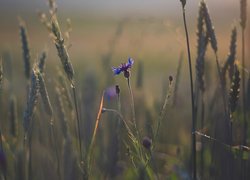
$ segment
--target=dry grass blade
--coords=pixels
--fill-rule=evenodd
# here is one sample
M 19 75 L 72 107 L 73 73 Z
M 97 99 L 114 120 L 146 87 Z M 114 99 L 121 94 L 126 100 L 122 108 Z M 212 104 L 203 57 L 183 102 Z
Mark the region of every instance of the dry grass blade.
M 98 116 L 97 114 L 96 122 L 94 130 L 93 137 L 97 136 L 96 135 L 96 132 L 98 128 L 100 119 L 102 113 L 103 103 L 104 97 L 104 93 L 101 98 L 100 107 L 99 106 Z
M 29 79 L 30 75 L 30 71 L 31 67 L 30 69 L 31 64 L 30 60 L 31 58 L 29 44 L 28 35 L 25 23 L 22 19 L 19 19 L 19 25 L 21 41 L 22 44 L 23 56 L 24 63 L 25 73 L 26 78 Z
M 237 104 L 239 98 L 240 86 L 240 73 L 238 68 L 236 64 L 234 70 L 233 82 L 232 80 L 229 96 L 229 103 L 231 115 L 236 110 Z
M 88 150 L 87 159 L 88 157 L 87 162 L 87 169 L 88 175 L 86 176 L 88 176 L 91 170 L 91 165 L 93 150 L 94 145 L 96 136 L 97 130 L 98 129 L 101 116 L 103 108 L 104 94 L 103 92 L 101 99 L 99 109 L 96 120 L 94 129 L 90 145 Z

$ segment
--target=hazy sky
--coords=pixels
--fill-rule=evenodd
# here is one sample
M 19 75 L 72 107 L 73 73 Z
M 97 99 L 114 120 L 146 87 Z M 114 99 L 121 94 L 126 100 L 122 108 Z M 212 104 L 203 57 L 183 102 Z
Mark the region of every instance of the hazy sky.
M 180 0 L 57 0 L 58 5 L 61 9 L 78 12 L 85 12 L 93 14 L 97 13 L 102 14 L 102 13 L 126 15 L 133 14 L 146 14 L 150 15 L 165 14 L 175 13 L 180 7 Z M 38 9 L 45 8 L 46 6 L 46 0 L 0 0 L 0 9 L 4 10 L 8 10 L 8 11 L 12 9 L 18 12 L 22 10 L 29 11 L 34 11 Z M 207 0 L 209 7 L 214 9 L 214 8 L 222 10 L 230 10 L 231 7 L 238 8 L 240 0 Z M 187 9 L 189 10 L 196 9 L 198 5 L 199 0 L 187 0 Z

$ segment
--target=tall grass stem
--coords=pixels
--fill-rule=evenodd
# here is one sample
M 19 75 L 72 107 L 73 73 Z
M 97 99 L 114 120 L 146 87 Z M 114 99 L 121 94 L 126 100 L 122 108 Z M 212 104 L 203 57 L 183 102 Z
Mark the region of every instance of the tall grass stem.
M 189 37 L 187 27 L 185 11 L 185 7 L 183 5 L 182 9 L 183 15 L 184 29 L 185 27 L 186 40 L 188 55 L 189 68 L 190 78 L 190 88 L 191 94 L 192 112 L 192 172 L 193 170 L 192 175 L 193 180 L 195 180 L 197 179 L 196 172 L 196 132 L 195 134 L 196 128 L 195 110 L 194 105 L 194 96 L 193 91 L 194 93 L 193 83 L 192 66 L 191 59 L 191 55 L 189 41 Z

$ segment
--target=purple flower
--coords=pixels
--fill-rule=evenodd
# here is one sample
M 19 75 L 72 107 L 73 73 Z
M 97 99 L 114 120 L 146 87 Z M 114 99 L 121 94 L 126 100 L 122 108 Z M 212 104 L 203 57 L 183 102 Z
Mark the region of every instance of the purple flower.
M 131 58 L 128 58 L 128 62 L 127 63 L 123 63 L 118 67 L 112 67 L 112 71 L 114 72 L 114 75 L 118 75 L 122 72 L 125 74 L 123 75 L 128 74 L 128 69 L 131 68 L 134 62 L 135 61 Z

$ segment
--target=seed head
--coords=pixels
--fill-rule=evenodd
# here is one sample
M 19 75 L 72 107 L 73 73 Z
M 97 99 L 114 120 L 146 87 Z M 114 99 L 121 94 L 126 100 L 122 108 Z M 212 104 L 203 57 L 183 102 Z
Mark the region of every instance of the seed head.
M 117 85 L 115 86 L 116 90 L 116 94 L 119 95 L 120 94 L 120 90 L 119 85 Z

